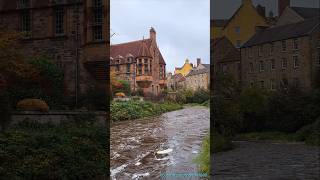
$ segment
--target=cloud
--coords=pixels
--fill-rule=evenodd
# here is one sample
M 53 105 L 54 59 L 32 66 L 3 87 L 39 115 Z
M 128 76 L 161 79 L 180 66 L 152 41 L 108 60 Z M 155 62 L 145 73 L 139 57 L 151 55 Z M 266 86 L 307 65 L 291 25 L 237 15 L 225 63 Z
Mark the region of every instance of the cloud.
M 167 64 L 167 71 L 173 71 L 175 66 L 182 66 L 186 58 L 188 58 L 195 63 L 197 57 L 201 57 L 204 63 L 209 63 L 210 43 L 210 17 L 209 0 L 126 0 L 111 0 L 110 14 L 111 16 L 111 30 L 117 34 L 111 38 L 111 43 L 121 43 L 140 39 L 149 37 L 149 27 L 154 27 L 157 33 L 157 42 L 161 52 L 165 59 Z

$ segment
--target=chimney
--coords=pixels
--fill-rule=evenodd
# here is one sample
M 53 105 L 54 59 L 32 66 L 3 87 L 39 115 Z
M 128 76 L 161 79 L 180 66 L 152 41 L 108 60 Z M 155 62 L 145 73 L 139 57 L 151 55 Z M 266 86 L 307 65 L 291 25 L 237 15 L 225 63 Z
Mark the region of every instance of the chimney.
M 197 68 L 201 63 L 201 58 L 197 58 Z
M 256 9 L 257 11 L 261 16 L 266 17 L 265 9 L 267 8 L 264 7 L 259 4 L 260 5 L 257 5 Z
M 278 0 L 278 15 L 279 17 L 287 6 L 290 6 L 290 0 Z
M 252 0 L 242 0 L 242 5 L 252 5 Z
M 154 40 L 155 42 L 156 40 L 156 32 L 154 28 L 152 27 L 151 26 L 150 33 L 150 39 Z

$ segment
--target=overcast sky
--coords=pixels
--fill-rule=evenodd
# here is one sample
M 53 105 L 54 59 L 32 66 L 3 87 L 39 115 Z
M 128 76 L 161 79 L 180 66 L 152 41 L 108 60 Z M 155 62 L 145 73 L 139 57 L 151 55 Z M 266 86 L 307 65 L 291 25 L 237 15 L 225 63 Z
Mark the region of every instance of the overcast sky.
M 237 9 L 241 4 L 242 0 L 211 0 L 210 6 L 211 8 L 211 12 L 210 14 L 211 18 L 218 19 L 223 19 L 230 18 Z M 278 0 L 253 0 L 251 1 L 255 4 L 253 5 L 261 4 L 261 5 L 266 7 L 266 14 L 268 17 L 269 11 L 273 11 L 274 15 L 277 16 L 278 14 Z M 291 6 L 306 7 L 312 7 L 319 8 L 319 0 L 291 0 Z
M 111 43 L 115 44 L 142 39 L 144 37 L 149 39 L 149 30 L 151 26 L 154 27 L 157 33 L 157 41 L 158 45 L 167 65 L 167 72 L 173 72 L 175 67 L 181 67 L 187 57 L 192 63 L 196 63 L 196 58 L 201 58 L 203 63 L 209 63 L 210 51 L 210 9 L 209 0 L 111 0 L 110 6 L 111 26 L 111 33 L 116 33 L 111 39 Z

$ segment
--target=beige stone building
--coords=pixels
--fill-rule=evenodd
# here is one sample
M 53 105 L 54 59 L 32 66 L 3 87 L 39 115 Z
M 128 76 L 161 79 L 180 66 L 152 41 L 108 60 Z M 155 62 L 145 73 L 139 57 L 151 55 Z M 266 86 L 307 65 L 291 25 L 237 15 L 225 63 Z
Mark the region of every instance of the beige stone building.
M 64 73 L 65 94 L 69 96 L 76 96 L 89 90 L 89 86 L 98 86 L 106 90 L 107 78 L 108 80 L 107 65 L 109 56 L 108 54 L 109 50 L 107 44 L 109 44 L 109 0 L 0 0 L 0 31 L 12 31 L 21 32 L 25 35 L 21 42 L 23 45 L 22 51 L 24 56 L 28 58 L 41 57 L 45 57 L 58 65 Z
M 118 44 L 111 45 L 110 54 L 110 71 L 115 73 L 117 78 L 123 80 L 127 80 L 130 84 L 132 91 L 137 91 L 140 87 L 143 91 L 145 96 L 157 96 L 163 91 L 166 86 L 166 64 L 164 59 L 158 47 L 156 39 L 156 32 L 154 28 L 150 28 L 150 38 L 146 39 Z
M 197 67 L 190 71 L 186 77 L 186 79 L 184 83 L 184 87 L 191 90 L 195 91 L 201 88 L 201 89 L 205 89 L 207 90 L 209 89 L 210 79 L 210 65 L 208 64 L 202 64 L 200 59 L 197 59 Z
M 255 86 L 265 89 L 274 90 L 281 88 L 290 86 L 294 86 L 304 90 L 309 90 L 314 86 L 315 78 L 319 72 L 320 64 L 320 34 L 319 17 L 316 17 L 295 23 L 266 29 L 256 33 L 241 49 L 241 60 L 242 84 L 243 88 Z

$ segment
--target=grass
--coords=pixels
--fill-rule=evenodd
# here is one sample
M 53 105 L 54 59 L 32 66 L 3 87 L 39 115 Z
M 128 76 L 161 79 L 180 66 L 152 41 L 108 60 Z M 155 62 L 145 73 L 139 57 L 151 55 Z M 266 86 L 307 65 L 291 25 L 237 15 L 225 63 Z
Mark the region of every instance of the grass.
M 208 175 L 209 175 L 210 171 L 210 136 L 207 136 L 204 140 L 202 146 L 201 152 L 199 154 L 194 160 L 195 162 L 199 164 L 200 172 L 205 173 Z

